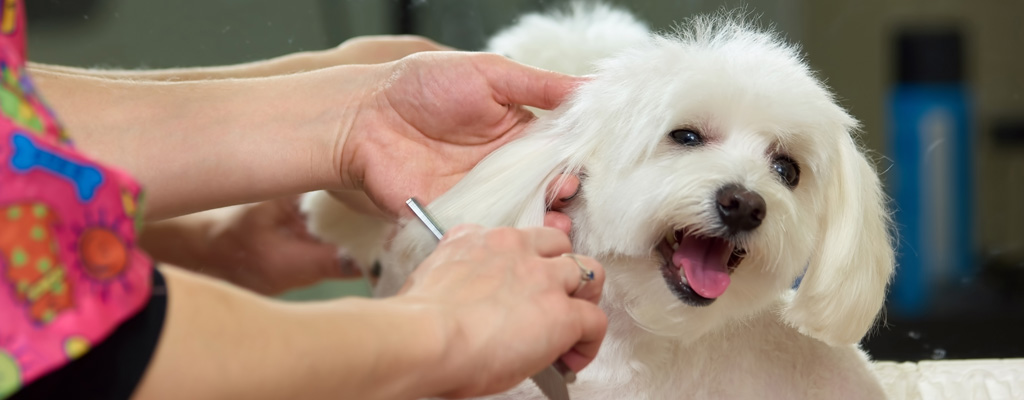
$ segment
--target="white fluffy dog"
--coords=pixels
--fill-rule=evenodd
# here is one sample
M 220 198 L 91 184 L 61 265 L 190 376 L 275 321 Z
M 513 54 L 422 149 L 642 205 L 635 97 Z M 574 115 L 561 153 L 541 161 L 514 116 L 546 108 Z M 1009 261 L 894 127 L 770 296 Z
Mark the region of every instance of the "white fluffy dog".
M 567 211 L 573 222 L 572 241 L 576 252 L 596 257 L 608 273 L 602 305 L 611 323 L 598 357 L 569 389 L 576 399 L 878 399 L 886 397 L 858 343 L 876 321 L 894 263 L 886 208 L 878 176 L 851 136 L 857 125 L 804 63 L 797 48 L 731 14 L 689 19 L 672 34 L 654 35 L 628 13 L 603 6 L 575 6 L 570 12 L 528 16 L 492 39 L 489 50 L 538 67 L 593 75 L 559 109 L 543 115 L 522 138 L 496 151 L 447 193 L 429 205 L 429 209 L 446 228 L 459 224 L 534 226 L 542 224 L 548 184 L 564 172 L 580 174 L 582 190 Z M 383 275 L 374 292 L 379 296 L 393 294 L 416 265 L 432 250 L 435 240 L 417 223 L 402 223 L 383 260 Z M 353 229 L 342 206 L 319 193 L 304 200 L 314 233 L 347 246 L 354 237 L 377 242 L 356 256 L 371 261 L 386 228 Z M 544 399 L 528 381 L 502 397 Z

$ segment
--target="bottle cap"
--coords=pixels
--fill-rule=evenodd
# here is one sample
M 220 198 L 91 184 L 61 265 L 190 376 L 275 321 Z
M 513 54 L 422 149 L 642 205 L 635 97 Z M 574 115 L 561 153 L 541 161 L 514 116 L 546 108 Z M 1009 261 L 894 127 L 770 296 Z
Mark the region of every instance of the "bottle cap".
M 954 29 L 945 29 L 941 30 L 900 32 L 897 36 L 896 47 L 897 79 L 898 83 L 955 83 L 960 82 L 964 79 L 963 42 L 960 32 Z

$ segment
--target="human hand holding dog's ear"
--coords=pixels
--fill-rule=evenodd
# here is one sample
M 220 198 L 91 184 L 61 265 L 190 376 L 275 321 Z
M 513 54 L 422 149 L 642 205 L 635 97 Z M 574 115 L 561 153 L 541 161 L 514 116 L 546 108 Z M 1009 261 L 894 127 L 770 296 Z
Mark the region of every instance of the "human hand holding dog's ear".
M 445 52 L 417 53 L 393 63 L 382 65 L 372 82 L 377 82 L 355 106 L 355 115 L 339 133 L 335 152 L 342 181 L 340 189 L 358 189 L 365 192 L 377 208 L 391 217 L 410 214 L 403 202 L 414 195 L 427 203 L 450 188 L 487 154 L 521 135 L 534 116 L 522 106 L 551 109 L 557 106 L 579 82 L 577 78 L 529 67 L 493 54 Z
M 460 225 L 448 231 L 434 252 L 415 270 L 394 300 L 398 304 L 410 305 L 440 322 L 438 328 L 445 354 L 444 361 L 435 369 L 440 376 L 427 378 L 443 396 L 460 397 L 478 396 L 507 390 L 561 357 L 570 369 L 579 372 L 595 358 L 607 328 L 607 317 L 598 306 L 604 281 L 604 269 L 595 259 L 581 255 L 561 256 L 573 250 L 566 234 L 551 228 L 512 229 L 508 228 L 487 229 L 471 225 Z M 581 271 L 574 258 L 585 268 L 594 272 L 594 279 L 581 286 Z

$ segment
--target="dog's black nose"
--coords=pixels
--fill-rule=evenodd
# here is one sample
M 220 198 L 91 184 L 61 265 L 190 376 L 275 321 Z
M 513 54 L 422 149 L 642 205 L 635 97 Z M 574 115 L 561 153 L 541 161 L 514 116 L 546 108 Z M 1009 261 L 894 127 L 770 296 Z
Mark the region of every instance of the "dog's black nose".
M 717 192 L 716 200 L 719 217 L 731 234 L 753 230 L 761 224 L 766 214 L 766 204 L 762 196 L 755 192 L 750 191 L 741 185 L 730 184 L 723 187 Z

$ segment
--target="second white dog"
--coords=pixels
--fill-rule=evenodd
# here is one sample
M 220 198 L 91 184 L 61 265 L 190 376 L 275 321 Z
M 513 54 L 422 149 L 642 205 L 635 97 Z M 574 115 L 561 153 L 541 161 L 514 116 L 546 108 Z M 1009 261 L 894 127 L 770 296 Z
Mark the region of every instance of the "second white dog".
M 654 35 L 627 13 L 601 6 L 577 7 L 567 13 L 528 16 L 492 40 L 490 49 L 526 63 L 570 73 L 594 73 L 562 107 L 541 117 L 526 136 L 496 151 L 428 208 L 443 225 L 534 226 L 542 224 L 548 184 L 563 172 L 580 174 L 583 188 L 567 213 L 573 220 L 572 240 L 576 252 L 598 258 L 606 268 L 607 280 L 602 305 L 611 322 L 598 357 L 570 388 L 574 399 L 878 399 L 885 396 L 857 344 L 877 320 L 893 265 L 888 218 L 878 176 L 851 136 L 857 125 L 804 63 L 796 48 L 732 15 L 693 18 L 681 24 L 678 33 Z M 375 295 L 394 294 L 411 271 L 434 247 L 434 239 L 418 224 L 403 224 L 382 260 L 384 270 Z M 319 193 L 305 198 L 313 232 L 344 245 L 350 237 L 368 238 L 366 231 L 352 231 L 338 204 Z M 544 399 L 529 382 L 501 396 L 520 399 Z M 376 246 L 364 246 L 363 262 L 372 260 Z

